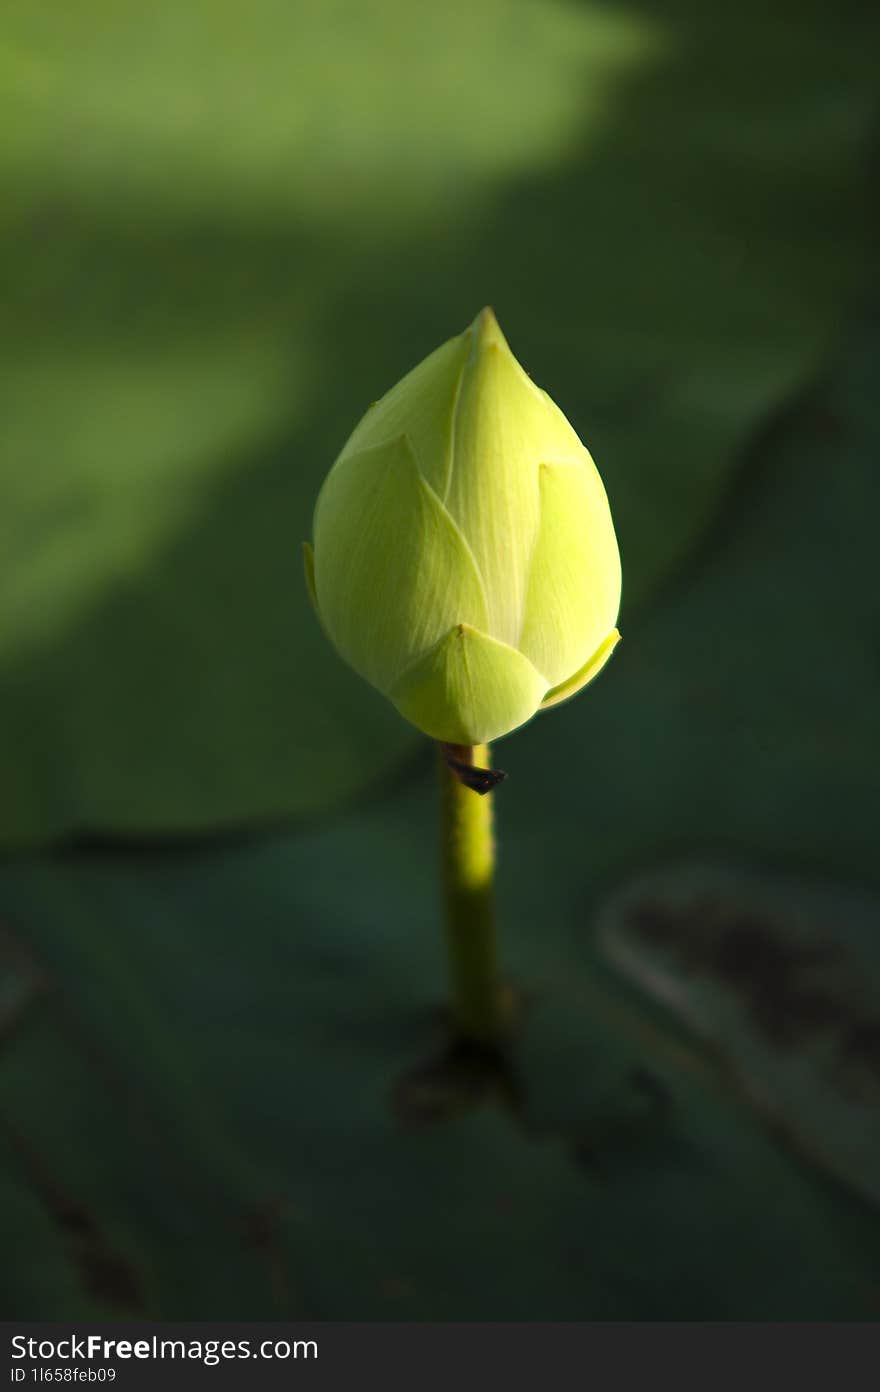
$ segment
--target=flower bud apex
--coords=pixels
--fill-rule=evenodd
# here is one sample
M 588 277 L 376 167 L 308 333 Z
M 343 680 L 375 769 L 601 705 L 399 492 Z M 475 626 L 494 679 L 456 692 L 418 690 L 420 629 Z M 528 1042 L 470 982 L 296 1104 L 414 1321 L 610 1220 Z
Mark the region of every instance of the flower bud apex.
M 464 745 L 492 742 L 527 721 L 537 710 L 575 693 L 601 669 L 616 644 L 621 582 L 620 559 L 606 495 L 591 457 L 559 409 L 529 378 L 511 353 L 491 310 L 485 309 L 465 332 L 438 348 L 367 411 L 324 481 L 314 513 L 314 549 L 306 544 L 306 573 L 315 608 L 330 640 L 349 664 L 390 699 L 407 719 L 435 740 Z

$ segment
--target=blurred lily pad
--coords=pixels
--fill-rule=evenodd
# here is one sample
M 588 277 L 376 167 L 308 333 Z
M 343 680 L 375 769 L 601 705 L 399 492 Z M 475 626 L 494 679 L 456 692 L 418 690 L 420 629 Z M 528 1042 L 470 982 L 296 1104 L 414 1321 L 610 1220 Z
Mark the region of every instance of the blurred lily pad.
M 320 479 L 363 407 L 488 300 L 495 303 L 518 354 L 567 410 L 604 469 L 619 523 L 630 604 L 689 550 L 716 511 L 747 430 L 812 368 L 835 335 L 840 308 L 861 277 L 867 233 L 861 217 L 863 142 L 872 112 L 876 18 L 805 5 L 795 26 L 755 2 L 717 13 L 689 0 L 656 7 L 460 1 L 425 14 L 401 3 L 337 8 L 319 3 L 231 5 L 13 4 L 0 20 L 0 74 L 8 109 L 0 151 L 5 308 L 0 653 L 0 837 L 31 843 L 78 829 L 187 831 L 326 810 L 374 783 L 411 747 L 408 728 L 328 652 L 306 602 L 297 555 Z
M 429 798 L 419 790 L 346 821 L 331 835 L 300 836 L 230 854 L 139 861 L 115 856 L 5 867 L 1 895 L 10 931 L 54 984 L 0 1049 L 0 1108 L 15 1146 L 6 1158 L 11 1182 L 30 1196 L 18 1219 L 49 1254 L 45 1284 L 22 1284 L 4 1267 L 11 1303 L 22 1314 L 70 1316 L 72 1292 L 107 1314 L 153 1316 L 488 1319 L 847 1317 L 870 1313 L 874 1232 L 832 1194 L 821 1191 L 717 1086 L 697 1058 L 595 983 L 585 959 L 567 980 L 554 979 L 551 941 L 510 1063 L 515 1087 L 506 1102 L 478 1097 L 432 1126 L 396 1106 L 401 1077 L 442 1048 L 440 926 L 433 901 Z M 536 925 L 511 918 L 505 946 L 515 962 Z M 388 847 L 400 858 L 389 876 Z
M 612 963 L 644 991 L 668 1007 L 697 1033 L 781 1134 L 865 1198 L 880 1203 L 880 907 L 877 898 L 850 889 L 734 867 L 684 862 L 629 881 L 603 905 L 598 921 L 602 947 Z

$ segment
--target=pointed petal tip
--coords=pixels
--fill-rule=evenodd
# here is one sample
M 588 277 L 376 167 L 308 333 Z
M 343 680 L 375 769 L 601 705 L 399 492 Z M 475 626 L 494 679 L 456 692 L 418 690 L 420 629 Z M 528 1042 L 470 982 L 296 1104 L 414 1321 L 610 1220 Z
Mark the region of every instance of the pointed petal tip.
M 491 346 L 508 346 L 501 330 L 494 312 L 491 306 L 485 306 L 473 321 L 471 328 L 473 335 L 473 347 L 478 350 Z

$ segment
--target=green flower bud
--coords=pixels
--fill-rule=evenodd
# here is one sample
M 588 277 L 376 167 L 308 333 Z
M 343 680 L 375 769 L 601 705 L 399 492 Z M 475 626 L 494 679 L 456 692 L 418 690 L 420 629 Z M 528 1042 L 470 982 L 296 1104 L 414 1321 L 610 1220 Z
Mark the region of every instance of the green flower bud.
M 306 573 L 313 602 L 327 634 L 346 662 L 389 698 L 408 720 L 435 740 L 465 745 L 490 742 L 521 725 L 540 709 L 572 695 L 596 675 L 616 645 L 621 576 L 619 555 L 606 494 L 590 455 L 554 402 L 532 382 L 513 356 L 491 310 L 485 309 L 468 329 L 433 352 L 365 413 L 321 487 L 314 516 L 314 550 L 306 544 Z

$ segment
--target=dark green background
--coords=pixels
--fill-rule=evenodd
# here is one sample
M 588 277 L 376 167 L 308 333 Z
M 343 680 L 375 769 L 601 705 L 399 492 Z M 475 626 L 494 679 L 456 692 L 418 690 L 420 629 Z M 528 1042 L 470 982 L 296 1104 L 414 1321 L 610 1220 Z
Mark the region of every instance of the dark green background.
M 3 340 L 0 478 L 0 1211 L 0 1310 L 7 1316 L 414 1318 L 873 1318 L 880 1298 L 880 895 L 878 889 L 880 630 L 876 553 L 880 419 L 880 303 L 872 181 L 880 23 L 863 4 L 447 0 L 447 4 L 89 0 L 75 6 L 10 0 L 0 21 Z M 520 360 L 561 405 L 594 453 L 610 494 L 624 560 L 623 646 L 596 686 L 497 746 L 510 778 L 498 794 L 503 954 L 525 1002 L 508 1074 L 492 1076 L 443 1060 L 443 979 L 431 750 L 329 651 L 307 606 L 299 552 L 321 477 L 367 404 L 491 302 Z

